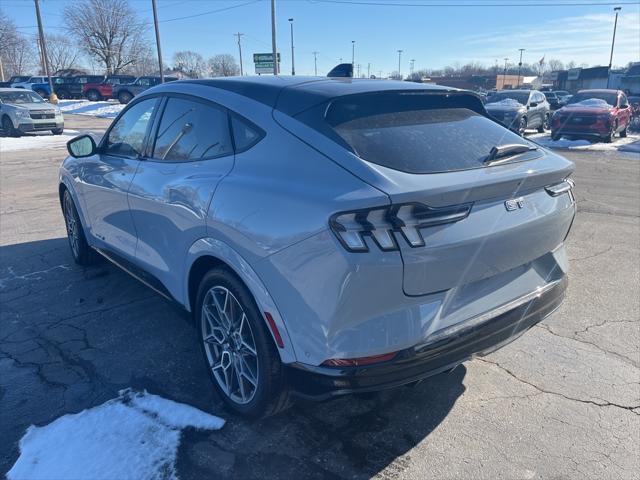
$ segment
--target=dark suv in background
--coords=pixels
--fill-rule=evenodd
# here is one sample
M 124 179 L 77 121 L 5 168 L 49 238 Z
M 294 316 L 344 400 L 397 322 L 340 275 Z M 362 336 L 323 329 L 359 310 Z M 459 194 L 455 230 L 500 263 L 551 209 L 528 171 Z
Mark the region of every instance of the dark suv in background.
M 102 82 L 96 83 L 86 83 L 82 89 L 83 96 L 90 101 L 98 101 L 112 98 L 114 86 L 125 84 L 129 84 L 135 81 L 136 77 L 131 75 L 109 75 Z
M 131 83 L 119 85 L 115 85 L 113 89 L 112 96 L 113 98 L 117 98 L 121 104 L 128 104 L 135 96 L 151 87 L 161 84 L 161 78 L 158 76 L 141 76 Z M 168 82 L 178 80 L 176 77 L 165 77 L 163 81 Z
M 82 98 L 83 94 L 83 85 L 90 83 L 102 83 L 105 79 L 105 75 L 78 75 L 76 76 L 68 76 L 60 77 L 62 82 L 54 86 L 55 94 L 61 99 L 67 99 Z
M 550 112 L 550 106 L 542 92 L 535 90 L 503 90 L 494 93 L 487 99 L 485 107 L 489 114 L 494 118 L 512 130 L 522 133 L 527 129 L 532 128 L 536 128 L 540 134 L 549 128 Z

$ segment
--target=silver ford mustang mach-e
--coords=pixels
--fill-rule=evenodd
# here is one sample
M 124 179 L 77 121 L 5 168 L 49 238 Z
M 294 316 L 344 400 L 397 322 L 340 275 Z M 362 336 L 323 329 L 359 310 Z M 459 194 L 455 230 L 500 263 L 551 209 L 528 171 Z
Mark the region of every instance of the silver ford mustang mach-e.
M 150 89 L 134 99 L 115 120 L 97 146 L 89 135 L 68 142 L 69 156 L 60 168 L 59 192 L 73 258 L 83 266 L 97 260 L 97 252 L 194 314 L 197 336 L 214 385 L 226 404 L 237 412 L 254 416 L 272 414 L 287 406 L 291 394 L 318 399 L 347 393 L 372 391 L 413 383 L 503 346 L 559 307 L 566 287 L 567 257 L 564 244 L 575 214 L 571 162 L 502 127 L 488 116 L 479 97 L 469 92 L 404 82 L 300 77 L 251 77 L 173 82 Z

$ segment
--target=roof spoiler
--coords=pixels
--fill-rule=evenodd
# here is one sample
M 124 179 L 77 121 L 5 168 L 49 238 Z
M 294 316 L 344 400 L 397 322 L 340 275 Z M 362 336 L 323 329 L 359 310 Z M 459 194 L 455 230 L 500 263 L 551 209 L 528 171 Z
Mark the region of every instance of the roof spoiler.
M 349 63 L 341 63 L 334 67 L 327 75 L 327 77 L 342 77 L 353 78 L 353 64 Z

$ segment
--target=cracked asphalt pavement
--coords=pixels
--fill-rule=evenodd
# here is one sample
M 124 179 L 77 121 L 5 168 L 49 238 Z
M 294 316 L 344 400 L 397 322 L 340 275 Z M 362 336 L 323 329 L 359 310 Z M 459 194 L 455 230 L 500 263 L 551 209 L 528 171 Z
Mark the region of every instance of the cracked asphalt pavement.
M 371 396 L 347 397 L 321 404 L 301 403 L 281 415 L 259 422 L 249 422 L 227 413 L 212 392 L 189 318 L 144 286 L 109 264 L 84 269 L 72 263 L 57 197 L 57 167 L 65 155 L 64 148 L 0 153 L 0 446 L 0 472 L 5 473 L 18 457 L 18 442 L 28 425 L 45 425 L 59 416 L 101 404 L 129 386 L 208 410 L 228 420 L 223 430 L 212 432 L 185 431 L 179 452 L 177 469 L 181 479 L 214 478 L 261 479 L 281 478 L 312 479 L 355 478 L 404 479 L 427 478 L 450 479 L 627 479 L 640 478 L 640 154 L 610 152 L 561 152 L 576 162 L 578 213 L 569 242 L 571 266 L 569 293 L 560 311 L 502 350 L 419 384 Z M 78 130 L 102 130 L 109 121 L 69 115 L 66 126 Z

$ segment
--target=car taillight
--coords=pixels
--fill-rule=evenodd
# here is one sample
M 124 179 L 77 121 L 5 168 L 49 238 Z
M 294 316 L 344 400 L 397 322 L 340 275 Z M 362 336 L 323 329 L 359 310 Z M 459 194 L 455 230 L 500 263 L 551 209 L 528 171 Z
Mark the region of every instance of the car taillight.
M 350 252 L 366 252 L 370 250 L 364 237 L 371 237 L 380 250 L 387 251 L 399 250 L 397 233 L 412 247 L 421 247 L 425 245 L 420 229 L 432 226 L 456 222 L 462 220 L 468 216 L 471 209 L 472 203 L 445 207 L 434 208 L 418 203 L 405 204 L 343 212 L 333 215 L 329 222 L 331 229 L 344 247 Z

